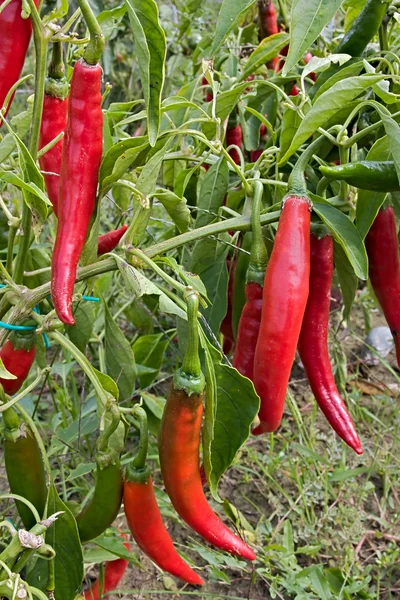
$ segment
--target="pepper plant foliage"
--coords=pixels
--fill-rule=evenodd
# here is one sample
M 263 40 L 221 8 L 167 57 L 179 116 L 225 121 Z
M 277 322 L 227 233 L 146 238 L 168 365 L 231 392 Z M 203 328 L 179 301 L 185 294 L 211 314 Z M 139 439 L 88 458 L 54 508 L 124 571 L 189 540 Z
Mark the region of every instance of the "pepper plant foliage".
M 146 409 L 150 432 L 156 437 L 173 372 L 185 354 L 187 334 L 185 294 L 189 286 L 198 293 L 201 305 L 199 319 L 200 357 L 206 383 L 201 457 L 212 497 L 220 502 L 218 487 L 221 479 L 248 438 L 261 404 L 252 382 L 231 366 L 232 355 L 222 334 L 228 312 L 235 334 L 244 296 L 245 268 L 231 291 L 233 265 L 249 257 L 244 234 L 251 230 L 251 202 L 255 179 L 263 182 L 263 207 L 260 219 L 267 248 L 271 250 L 290 173 L 298 159 L 316 137 L 323 141 L 306 168 L 308 193 L 312 202 L 312 220 L 324 224 L 335 240 L 335 267 L 344 299 L 344 316 L 350 315 L 359 280 L 368 280 L 368 259 L 363 241 L 388 193 L 358 189 L 322 177 L 319 166 L 365 160 L 391 161 L 400 177 L 400 62 L 397 51 L 400 38 L 398 4 L 376 0 L 384 15 L 357 53 L 340 52 L 340 41 L 370 1 L 280 0 L 277 4 L 281 31 L 260 40 L 258 14 L 260 0 L 222 0 L 216 20 L 214 3 L 179 0 L 170 3 L 142 0 L 97 3 L 96 17 L 106 42 L 101 61 L 104 73 L 103 100 L 103 151 L 95 206 L 76 278 L 73 309 L 75 324 L 63 327 L 55 313 L 50 294 L 50 268 L 57 226 L 38 161 L 38 146 L 45 78 L 53 45 L 62 43 L 68 81 L 74 65 L 84 54 L 92 30 L 82 3 L 41 1 L 38 13 L 30 0 L 23 7 L 31 12 L 34 37 L 13 105 L 0 130 L 0 235 L 2 284 L 0 306 L 1 320 L 14 327 L 31 316 L 36 324 L 38 378 L 19 395 L 16 402 L 38 436 L 43 435 L 48 491 L 46 516 L 62 512 L 46 533 L 46 542 L 55 552 L 47 562 L 31 552 L 24 569 L 24 586 L 40 599 L 47 588 L 57 600 L 73 600 L 83 587 L 83 555 L 75 517 L 82 503 L 89 503 L 94 485 L 89 475 L 95 468 L 95 442 L 100 432 L 109 431 L 108 449 L 113 461 L 130 459 L 135 421 L 129 411 L 140 400 Z M 101 535 L 85 554 L 85 562 L 97 562 L 110 556 L 136 560 L 115 536 Z M 98 235 L 125 223 L 129 226 L 116 251 L 97 257 Z M 233 123 L 241 126 L 242 138 L 233 150 L 225 144 L 226 131 Z M 113 430 L 110 403 L 118 403 L 123 417 Z M 4 381 L 13 377 L 0 360 L 0 374 Z M 268 63 L 279 55 L 281 68 L 272 70 Z M 389 196 L 399 214 L 399 191 Z M 10 330 L 0 328 L 0 346 L 4 344 Z M 319 597 L 329 598 L 337 584 L 331 576 L 332 588 Z M 307 64 L 303 57 L 309 49 L 315 56 Z M 0 596 L 11 597 L 5 586 L 0 585 Z M 307 583 L 315 593 L 317 585 L 312 577 Z M 51 344 L 46 349 L 42 333 Z M 235 521 L 233 508 L 226 510 Z

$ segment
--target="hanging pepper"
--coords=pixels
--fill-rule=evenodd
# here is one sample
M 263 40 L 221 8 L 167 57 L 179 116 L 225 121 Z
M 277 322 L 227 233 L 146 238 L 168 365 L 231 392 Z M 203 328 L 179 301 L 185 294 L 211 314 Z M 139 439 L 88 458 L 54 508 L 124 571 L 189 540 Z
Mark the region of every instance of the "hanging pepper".
M 13 395 L 19 390 L 26 379 L 29 373 L 36 356 L 36 336 L 35 331 L 13 331 L 8 339 L 0 351 L 0 357 L 6 369 L 11 373 L 17 377 L 17 379 L 4 379 L 0 378 L 0 382 L 3 387 L 6 394 Z M 36 323 L 30 320 L 23 323 L 23 325 L 28 326 Z
M 0 110 L 2 109 L 7 95 L 12 86 L 17 82 L 21 75 L 32 32 L 32 26 L 30 18 L 23 18 L 22 13 L 23 8 L 21 0 L 12 0 L 0 11 L 0 37 L 1 41 L 0 64 Z M 10 107 L 13 97 L 5 110 L 4 118 Z M 38 6 L 39 0 L 34 0 L 36 7 Z M 0 120 L 0 128 L 2 124 L 2 120 Z
M 204 581 L 199 576 L 180 556 L 177 552 L 162 520 L 161 514 L 155 496 L 152 480 L 149 469 L 146 464 L 148 444 L 147 415 L 143 408 L 136 405 L 134 415 L 138 418 L 140 425 L 140 446 L 137 454 L 128 466 L 124 483 L 124 509 L 128 524 L 133 537 L 140 548 L 151 560 L 163 570 L 175 576 L 192 585 L 203 585 Z
M 337 389 L 332 371 L 328 349 L 328 338 L 329 314 L 332 280 L 334 271 L 333 256 L 333 242 L 332 237 L 324 232 L 323 237 L 312 234 L 310 240 L 310 289 L 298 344 L 299 353 L 310 383 L 312 391 L 321 409 L 334 430 L 357 454 L 362 454 L 363 450 L 353 422 L 345 404 Z
M 398 364 L 400 367 L 400 313 L 399 309 L 400 295 L 400 269 L 399 250 L 395 215 L 393 207 L 389 206 L 379 211 L 366 237 L 365 244 L 369 261 L 369 275 L 371 283 L 394 339 Z
M 122 238 L 128 227 L 126 224 L 119 228 L 99 236 L 98 241 L 98 257 L 109 252 L 112 252 L 118 244 Z
M 198 298 L 196 292 L 190 291 L 187 296 L 188 327 L 187 346 L 182 368 L 176 374 L 164 410 L 159 433 L 159 450 L 161 470 L 166 490 L 177 513 L 198 534 L 218 548 L 250 560 L 255 560 L 255 554 L 242 540 L 228 529 L 212 510 L 205 497 L 201 479 L 199 460 L 199 452 L 205 382 L 201 369 L 198 351 Z
M 288 383 L 299 337 L 309 291 L 310 257 L 310 222 L 311 202 L 307 194 L 304 170 L 316 148 L 322 142 L 318 138 L 303 154 L 295 166 L 289 179 L 288 186 L 289 193 L 283 200 L 283 206 L 272 252 L 265 275 L 261 323 L 255 355 L 253 381 L 261 400 L 259 416 L 260 424 L 252 431 L 255 435 L 275 431 L 281 422 Z
M 83 59 L 75 63 L 71 84 L 67 126 L 64 139 L 60 180 L 57 235 L 52 261 L 51 293 L 58 318 L 65 324 L 75 324 L 72 312 L 72 297 L 78 263 L 88 231 L 90 222 L 95 206 L 98 176 L 102 153 L 102 131 L 101 86 L 102 70 L 98 62 L 104 45 L 99 41 L 104 39 L 97 22 L 93 16 L 94 23 L 88 19 L 91 38 Z
M 129 563 L 126 559 L 119 558 L 114 560 L 106 562 L 104 569 L 104 583 L 102 593 L 100 593 L 100 582 L 98 578 L 84 593 L 84 600 L 101 600 L 103 594 L 108 594 L 116 589 L 125 573 Z M 130 551 L 130 543 L 124 543 L 125 548 Z M 128 536 L 121 534 L 121 537 L 127 539 Z
M 62 55 L 62 46 L 60 41 L 53 44 L 53 54 L 45 86 L 45 92 L 40 133 L 39 148 L 43 148 L 61 133 L 64 133 L 67 124 L 68 104 L 68 84 L 65 77 L 65 70 Z M 58 205 L 59 177 L 61 166 L 63 143 L 62 137 L 53 147 L 40 157 L 39 162 L 41 170 L 44 171 L 44 178 L 47 192 L 55 214 L 58 216 Z
M 382 22 L 384 16 L 389 5 L 389 2 L 378 0 L 367 0 L 366 4 L 353 22 L 350 28 L 345 34 L 342 40 L 335 50 L 335 54 L 348 54 L 353 57 L 361 56 L 368 44 L 377 32 Z
M 36 438 L 28 425 L 21 421 L 13 408 L 8 408 L 3 414 L 5 427 L 4 438 L 4 457 L 7 477 L 11 492 L 21 496 L 33 504 L 41 518 L 44 514 L 47 496 L 46 472 L 44 466 L 42 454 Z M 36 524 L 36 520 L 30 508 L 24 503 L 16 500 L 17 509 L 25 528 L 29 530 Z
M 226 132 L 225 143 L 226 147 L 234 145 L 241 149 L 242 148 L 243 140 L 242 129 L 236 114 L 230 116 Z M 231 148 L 228 153 L 236 164 L 240 164 L 240 156 L 238 150 L 235 148 Z
M 258 0 L 259 18 L 259 42 L 272 35 L 279 33 L 279 29 L 275 7 L 272 0 Z M 276 70 L 280 58 L 276 56 L 267 63 L 268 68 Z
M 120 422 L 120 412 L 115 402 L 109 404 L 108 411 L 111 419 L 109 425 L 99 436 L 96 446 L 97 479 L 94 493 L 91 500 L 76 518 L 80 539 L 84 543 L 102 534 L 113 522 L 117 516 L 121 505 L 123 480 L 119 457 L 113 449 L 109 448 L 109 439 L 116 430 Z
M 253 380 L 254 358 L 261 321 L 263 285 L 267 260 L 267 253 L 263 239 L 260 218 L 260 210 L 262 205 L 263 185 L 257 180 L 254 184 L 254 192 L 252 212 L 252 238 L 251 257 L 246 276 L 246 300 L 239 323 L 236 345 L 232 364 L 241 374 Z
M 324 176 L 336 180 L 343 180 L 355 187 L 362 189 L 381 192 L 385 192 L 400 191 L 400 187 L 399 178 L 393 161 L 360 161 L 353 163 L 343 164 L 336 166 L 321 166 L 320 170 Z

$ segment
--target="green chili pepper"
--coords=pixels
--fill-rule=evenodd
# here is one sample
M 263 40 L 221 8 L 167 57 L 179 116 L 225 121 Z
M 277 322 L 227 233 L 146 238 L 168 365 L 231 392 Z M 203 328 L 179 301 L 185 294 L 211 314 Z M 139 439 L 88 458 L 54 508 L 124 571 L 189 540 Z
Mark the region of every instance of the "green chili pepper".
M 97 444 L 97 454 L 96 458 L 97 468 L 97 479 L 94 493 L 92 499 L 76 518 L 81 542 L 84 543 L 100 535 L 110 526 L 117 516 L 121 505 L 123 484 L 121 467 L 119 458 L 112 449 L 108 447 L 109 438 L 118 427 L 120 420 L 120 413 L 116 403 L 112 403 L 108 410 L 111 416 L 111 422 L 105 431 L 100 434 Z
M 334 180 L 342 180 L 355 187 L 371 191 L 386 192 L 400 191 L 400 184 L 397 172 L 393 161 L 361 161 L 354 163 L 349 163 L 336 166 L 321 166 L 320 170 L 324 176 Z
M 390 2 L 376 0 L 367 0 L 366 4 L 349 29 L 344 36 L 341 42 L 334 52 L 350 54 L 352 57 L 361 56 L 367 45 L 377 32 L 382 22 L 384 16 Z
M 26 423 L 22 422 L 13 408 L 9 408 L 3 414 L 5 426 L 5 438 L 4 451 L 6 472 L 11 492 L 22 496 L 34 505 L 40 515 L 43 516 L 47 498 L 47 492 L 46 473 L 41 451 L 34 435 Z M 16 501 L 17 510 L 26 529 L 32 528 L 36 523 L 34 516 L 28 506 L 20 501 Z

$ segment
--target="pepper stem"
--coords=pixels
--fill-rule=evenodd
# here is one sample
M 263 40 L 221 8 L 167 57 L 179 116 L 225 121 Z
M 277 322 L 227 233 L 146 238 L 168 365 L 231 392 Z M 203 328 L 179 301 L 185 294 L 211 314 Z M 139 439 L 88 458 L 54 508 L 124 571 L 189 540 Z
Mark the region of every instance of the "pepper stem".
M 62 46 L 62 42 L 58 41 L 53 43 L 52 56 L 48 71 L 48 75 L 52 78 L 58 80 L 62 80 L 65 76 L 65 68 L 63 58 Z
M 100 433 L 96 446 L 99 453 L 103 453 L 108 451 L 109 440 L 112 435 L 116 430 L 120 422 L 120 412 L 117 404 L 115 401 L 111 401 L 108 405 L 104 414 L 104 418 L 108 412 L 111 417 L 111 421 L 109 425 Z
M 138 451 L 127 467 L 126 476 L 127 481 L 131 481 L 144 484 L 148 482 L 150 474 L 150 471 L 146 464 L 148 449 L 148 436 L 147 415 L 144 409 L 140 405 L 136 405 L 133 410 L 133 415 L 139 420 L 139 430 L 140 438 Z
M 260 218 L 260 214 L 262 205 L 263 189 L 263 185 L 261 181 L 257 179 L 254 183 L 254 191 L 251 216 L 252 232 L 252 241 L 250 261 L 246 277 L 246 283 L 255 282 L 263 286 L 263 283 L 268 256 L 263 238 Z
M 99 63 L 103 51 L 105 46 L 105 39 L 99 24 L 87 0 L 76 0 L 81 10 L 90 34 L 90 40 L 83 57 L 86 62 L 91 65 L 95 65 Z
M 201 375 L 201 366 L 199 356 L 198 315 L 199 300 L 198 295 L 194 290 L 190 290 L 185 298 L 187 305 L 188 332 L 187 347 L 182 366 L 182 369 L 184 373 L 191 376 L 198 377 Z
M 313 155 L 325 141 L 325 137 L 322 135 L 317 139 L 311 143 L 309 147 L 305 150 L 296 163 L 288 180 L 288 195 L 308 196 L 305 176 L 304 172 Z

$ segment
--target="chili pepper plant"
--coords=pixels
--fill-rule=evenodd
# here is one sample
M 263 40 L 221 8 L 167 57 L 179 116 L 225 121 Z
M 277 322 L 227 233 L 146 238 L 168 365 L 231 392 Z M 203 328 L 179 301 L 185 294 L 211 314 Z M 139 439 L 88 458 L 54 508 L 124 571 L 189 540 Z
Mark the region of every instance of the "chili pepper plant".
M 400 3 L 396 0 L 224 0 L 216 2 L 149 0 L 0 0 L 0 430 L 3 466 L 1 497 L 0 597 L 64 600 L 143 597 L 252 598 L 374 600 L 400 597 L 399 463 L 400 275 L 398 224 L 400 213 Z M 371 348 L 377 367 L 359 357 L 364 336 L 376 325 L 387 326 L 384 348 Z

